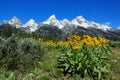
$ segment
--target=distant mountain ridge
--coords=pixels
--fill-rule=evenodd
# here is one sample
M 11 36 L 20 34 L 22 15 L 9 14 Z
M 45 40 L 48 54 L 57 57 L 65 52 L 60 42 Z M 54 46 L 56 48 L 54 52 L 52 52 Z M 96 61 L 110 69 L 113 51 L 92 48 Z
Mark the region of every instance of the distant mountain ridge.
M 69 25 L 72 26 L 81 26 L 85 28 L 93 27 L 94 28 L 104 30 L 108 30 L 112 28 L 107 25 L 105 25 L 93 22 L 94 21 L 87 21 L 84 17 L 80 16 L 77 17 L 70 21 L 68 19 L 64 19 L 60 21 L 56 19 L 55 15 L 51 15 L 53 16 L 50 16 L 47 20 L 40 23 L 41 24 L 45 25 L 44 24 L 55 26 L 56 26 L 60 29 L 64 28 L 64 27 Z M 33 32 L 37 30 L 38 24 L 34 21 L 36 20 L 30 19 L 26 24 L 22 24 L 20 20 L 16 17 L 13 17 L 12 19 L 8 21 L 4 20 L 2 23 L 3 24 L 9 24 L 15 26 L 16 26 L 16 28 L 24 27 L 28 27 L 29 26 L 31 30 L 31 32 Z
M 116 36 L 120 38 L 120 28 L 117 28 L 115 29 L 107 25 L 97 23 L 93 21 L 87 21 L 84 17 L 80 16 L 79 16 L 75 18 L 70 21 L 68 19 L 64 19 L 60 21 L 57 19 L 55 15 L 50 16 L 47 20 L 46 20 L 40 23 L 39 24 L 34 21 L 36 20 L 30 19 L 26 24 L 22 24 L 20 20 L 16 17 L 14 17 L 10 20 L 9 21 L 5 20 L 0 24 L 0 26 L 2 26 L 7 25 L 7 24 L 20 29 L 23 30 L 28 33 L 35 32 L 40 33 L 44 33 L 44 31 L 53 35 L 54 33 L 56 36 L 61 35 L 65 35 L 69 34 L 67 35 L 76 34 L 86 34 L 94 36 L 108 36 L 106 37 Z M 50 29 L 51 28 L 53 29 Z M 51 30 L 53 31 L 50 31 Z

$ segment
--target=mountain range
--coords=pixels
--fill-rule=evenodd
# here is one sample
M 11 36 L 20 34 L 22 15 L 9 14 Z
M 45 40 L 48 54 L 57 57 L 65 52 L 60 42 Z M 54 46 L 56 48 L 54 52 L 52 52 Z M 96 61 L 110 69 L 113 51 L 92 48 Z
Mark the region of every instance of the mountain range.
M 71 21 L 67 19 L 64 19 L 60 21 L 57 19 L 56 19 L 55 15 L 50 16 L 47 20 L 46 20 L 42 22 L 39 23 L 39 24 L 34 21 L 36 20 L 30 19 L 26 24 L 22 24 L 20 20 L 16 17 L 14 17 L 10 20 L 9 21 L 5 20 L 1 23 L 0 24 L 0 29 L 1 29 L 0 31 L 5 27 L 9 25 L 12 25 L 10 26 L 15 27 L 24 31 L 28 33 L 36 32 L 34 33 L 36 33 L 57 36 L 62 35 L 60 36 L 66 35 L 77 34 L 82 35 L 87 34 L 93 36 L 111 37 L 115 36 L 119 38 L 120 38 L 120 28 L 113 28 L 109 26 L 104 24 L 100 24 L 93 21 L 89 21 L 84 18 L 85 17 L 79 16 L 77 17 L 71 20 Z

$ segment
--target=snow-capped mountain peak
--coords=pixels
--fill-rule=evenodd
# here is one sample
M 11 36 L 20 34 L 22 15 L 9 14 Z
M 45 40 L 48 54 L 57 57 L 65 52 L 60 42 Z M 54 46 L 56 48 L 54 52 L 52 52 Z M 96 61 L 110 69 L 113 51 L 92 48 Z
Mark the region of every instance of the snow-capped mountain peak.
M 8 23 L 14 26 L 16 26 L 16 28 L 18 28 L 22 26 L 22 24 L 18 18 L 14 16 L 11 20 L 8 21 Z
M 107 25 L 101 24 L 91 21 L 87 21 L 83 16 L 79 16 L 70 21 L 68 19 L 64 19 L 60 21 L 58 20 L 57 19 L 55 15 L 51 15 L 46 21 L 40 23 L 39 26 L 40 27 L 47 24 L 47 25 L 54 26 L 55 26 L 62 30 L 65 28 L 68 28 L 66 29 L 71 28 L 68 30 L 72 29 L 75 29 L 79 27 L 87 28 L 91 28 L 103 30 L 104 31 L 111 30 L 111 27 Z M 38 28 L 38 24 L 34 21 L 36 20 L 30 19 L 24 26 L 17 17 L 13 17 L 12 19 L 8 21 L 4 20 L 3 23 L 0 24 L 9 24 L 17 28 L 22 28 L 26 29 L 30 32 L 33 32 L 37 30 Z
M 87 20 L 82 16 L 77 16 L 75 19 L 79 21 L 82 21 L 83 22 Z
M 80 16 L 79 16 L 77 17 L 71 21 L 73 25 L 78 26 L 80 26 L 86 28 L 92 28 L 99 29 L 104 31 L 109 30 L 112 28 L 107 25 L 100 24 L 93 21 L 87 21 L 84 17 Z
M 70 22 L 69 20 L 65 18 L 65 19 L 62 20 L 62 21 L 67 23 Z
M 35 21 L 36 20 L 31 19 L 24 25 L 27 26 L 37 26 L 35 25 L 39 26 L 38 25 Z
M 47 20 L 42 23 L 45 24 L 55 24 L 55 25 L 59 23 L 60 22 L 56 19 L 55 15 L 51 15 L 53 16 L 50 16 Z
M 100 24 L 92 21 L 87 21 L 83 16 L 79 16 L 75 18 L 71 21 L 67 20 L 69 19 L 64 19 L 60 21 L 56 19 L 55 15 L 51 15 L 53 16 L 50 16 L 47 20 L 42 23 L 42 24 L 53 25 L 51 26 L 56 26 L 60 29 L 61 29 L 66 26 L 74 26 L 74 28 L 77 28 L 78 26 L 86 28 L 93 28 L 100 29 L 105 31 L 110 29 L 112 28 L 107 25 Z
M 38 28 L 38 24 L 34 21 L 36 20 L 31 19 L 23 26 L 25 27 L 29 27 L 31 32 L 33 32 L 37 30 Z
M 85 28 L 86 28 L 90 27 L 88 21 L 84 18 L 81 16 L 79 16 L 77 17 L 71 21 L 73 25 L 77 26 L 81 26 Z
M 42 23 L 43 24 L 45 24 L 55 26 L 59 28 L 60 29 L 64 27 L 60 24 L 59 20 L 56 19 L 55 15 L 51 15 L 53 16 L 50 16 L 47 20 Z
M 64 26 L 67 25 L 71 25 L 71 22 L 67 19 L 66 18 L 64 19 L 61 21 L 60 20 L 60 24 Z
M 49 19 L 54 20 L 56 20 L 56 16 L 55 15 L 51 15 L 49 18 Z
M 22 24 L 19 19 L 15 16 L 7 23 L 12 24 L 14 25 L 15 24 Z

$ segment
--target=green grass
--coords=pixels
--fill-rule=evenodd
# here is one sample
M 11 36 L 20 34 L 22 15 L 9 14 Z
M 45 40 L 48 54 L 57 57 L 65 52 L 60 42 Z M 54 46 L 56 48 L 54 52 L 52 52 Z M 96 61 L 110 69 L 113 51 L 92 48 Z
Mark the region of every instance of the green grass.
M 113 74 L 115 75 L 116 79 L 116 80 L 120 80 L 120 48 L 112 48 L 114 54 L 110 57 L 113 59 L 112 68 Z
M 41 62 L 39 62 L 40 66 L 39 66 L 42 71 L 42 74 L 45 75 L 49 76 L 50 80 L 53 79 L 60 78 L 61 76 L 59 75 L 61 75 L 57 68 L 57 56 L 61 53 L 59 51 L 55 50 L 50 50 L 49 52 L 45 53 Z

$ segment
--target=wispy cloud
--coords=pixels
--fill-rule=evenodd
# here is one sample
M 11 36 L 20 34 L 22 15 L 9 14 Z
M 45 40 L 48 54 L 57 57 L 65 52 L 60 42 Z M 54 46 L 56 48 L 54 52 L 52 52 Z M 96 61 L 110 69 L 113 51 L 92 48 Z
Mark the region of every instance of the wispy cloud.
M 103 24 L 107 25 L 110 25 L 112 23 L 109 22 L 107 22 Z
M 117 26 L 119 27 L 115 27 L 118 29 L 120 29 L 120 26 Z

